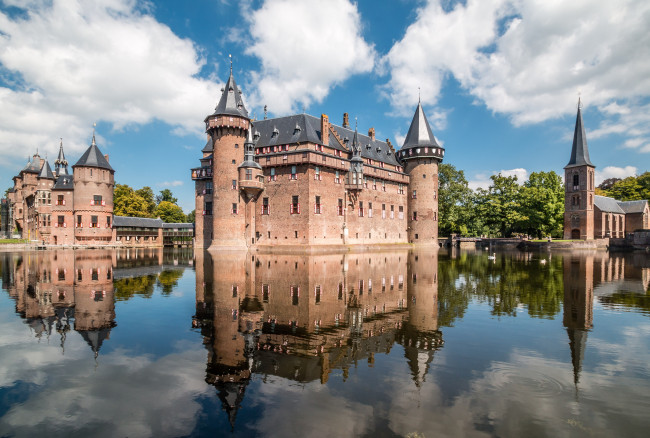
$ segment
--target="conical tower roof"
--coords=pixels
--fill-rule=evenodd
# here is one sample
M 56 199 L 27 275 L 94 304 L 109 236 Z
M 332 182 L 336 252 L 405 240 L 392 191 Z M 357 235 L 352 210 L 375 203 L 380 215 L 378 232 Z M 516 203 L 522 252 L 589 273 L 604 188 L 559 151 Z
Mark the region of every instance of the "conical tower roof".
M 40 158 L 37 153 L 32 161 L 31 156 L 28 160 L 28 162 L 21 172 L 36 173 L 40 173 L 40 164 L 37 160 L 37 158 Z
M 586 136 L 581 113 L 581 105 L 579 100 L 572 147 L 571 157 L 569 162 L 564 168 L 588 165 L 586 166 L 596 167 L 590 162 Z
M 48 162 L 46 160 L 42 167 L 39 175 L 38 178 L 43 179 L 48 179 L 55 180 L 54 175 Z
M 241 163 L 239 167 L 244 168 L 254 168 L 261 169 L 261 167 L 254 159 L 255 142 L 253 134 L 253 128 L 252 123 L 247 132 L 247 137 L 244 144 L 244 149 L 245 155 L 244 162 Z
M 402 149 L 406 149 L 414 147 L 440 147 L 435 138 L 420 102 L 419 101 L 408 132 L 405 139 Z
M 244 105 L 240 90 L 239 90 L 234 79 L 231 65 L 230 75 L 225 86 L 222 90 L 222 95 L 215 109 L 214 115 L 231 115 L 243 117 L 249 119 L 248 113 Z
M 354 137 L 353 135 L 352 146 L 352 152 L 353 156 L 351 160 L 352 161 L 364 162 L 361 156 L 361 146 L 359 142 L 358 135 L 357 127 L 355 125 Z
M 79 160 L 73 167 L 81 166 L 102 168 L 113 172 L 114 170 L 110 165 L 104 156 L 99 149 L 96 144 L 95 138 L 95 134 L 93 133 L 92 143 Z

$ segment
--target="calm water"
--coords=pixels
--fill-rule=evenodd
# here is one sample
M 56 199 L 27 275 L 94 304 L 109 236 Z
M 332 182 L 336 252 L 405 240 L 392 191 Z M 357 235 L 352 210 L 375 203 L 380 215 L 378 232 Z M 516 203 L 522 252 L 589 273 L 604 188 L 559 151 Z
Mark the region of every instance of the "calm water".
M 288 255 L 217 254 L 154 250 L 64 250 L 0 254 L 0 436 L 105 436 L 109 437 L 188 436 L 509 436 L 647 436 L 650 425 L 650 257 L 643 254 L 571 253 L 497 253 L 495 261 L 482 252 L 424 252 L 400 251 L 318 256 Z

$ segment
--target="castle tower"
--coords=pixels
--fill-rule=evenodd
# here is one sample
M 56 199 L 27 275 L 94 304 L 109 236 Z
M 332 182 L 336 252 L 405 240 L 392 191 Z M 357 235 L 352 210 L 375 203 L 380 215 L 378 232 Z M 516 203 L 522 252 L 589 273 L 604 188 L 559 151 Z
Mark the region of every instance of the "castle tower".
M 205 118 L 206 131 L 213 144 L 212 173 L 213 190 L 210 197 L 206 196 L 205 203 L 211 202 L 212 207 L 211 216 L 207 210 L 203 218 L 204 223 L 212 219 L 213 239 L 209 248 L 245 248 L 250 240 L 246 239 L 247 227 L 252 228 L 246 221 L 246 191 L 240 190 L 239 175 L 239 164 L 244 161 L 244 145 L 250 125 L 250 119 L 242 99 L 241 92 L 236 85 L 232 72 L 232 65 L 230 75 L 223 90 L 222 95 L 214 113 Z M 199 242 L 199 247 L 204 246 L 204 242 Z M 253 229 L 248 233 L 254 233 Z
M 570 161 L 565 167 L 565 203 L 564 226 L 564 239 L 576 239 L 589 240 L 594 239 L 594 196 L 595 192 L 594 179 L 595 167 L 591 162 L 589 158 L 586 136 L 581 113 L 581 105 L 579 99 Z
M 108 156 L 103 155 L 96 144 L 94 131 L 91 145 L 73 167 L 73 182 L 74 186 L 73 195 L 74 214 L 72 227 L 74 226 L 75 243 L 81 244 L 106 243 L 112 239 L 112 223 L 114 180 L 114 170 L 108 162 Z
M 408 199 L 408 239 L 410 243 L 429 244 L 437 244 L 438 232 L 438 166 L 444 156 L 444 149 L 436 141 L 420 102 L 419 102 L 403 145 L 398 154 L 398 158 L 403 164 L 405 172 L 410 176 Z
M 36 217 L 37 223 L 38 239 L 45 242 L 50 242 L 51 227 L 52 197 L 51 191 L 55 181 L 54 175 L 48 162 L 46 160 L 38 177 L 39 184 L 36 194 L 37 218 Z

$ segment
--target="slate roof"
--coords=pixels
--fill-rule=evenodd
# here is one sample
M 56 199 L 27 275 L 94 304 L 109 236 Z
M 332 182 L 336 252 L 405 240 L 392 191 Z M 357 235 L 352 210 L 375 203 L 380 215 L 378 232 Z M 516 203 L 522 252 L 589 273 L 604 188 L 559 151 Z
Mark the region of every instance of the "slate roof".
M 240 90 L 237 86 L 232 73 L 232 69 L 231 67 L 230 75 L 225 86 L 222 90 L 222 94 L 213 114 L 214 115 L 233 115 L 248 118 L 248 113 L 244 105 Z
M 32 160 L 30 159 L 27 164 L 21 171 L 21 173 L 40 173 L 41 168 L 39 163 L 36 162 L 36 159 Z M 34 158 L 39 157 L 36 154 Z
M 54 185 L 52 189 L 53 190 L 74 190 L 73 177 L 74 176 L 68 175 L 62 175 L 60 176 L 59 176 Z
M 599 208 L 603 212 L 607 212 L 621 214 L 625 214 L 625 211 L 619 206 L 619 202 L 612 198 L 596 195 L 594 197 L 594 202 L 595 206 Z
M 437 142 L 429 124 L 420 102 L 419 101 L 417 107 L 403 145 L 401 149 L 407 149 L 417 147 L 423 147 L 427 146 L 432 147 L 441 147 Z
M 302 142 L 310 142 L 323 145 L 320 118 L 305 114 L 298 114 L 289 116 L 257 121 L 253 122 L 253 128 L 260 136 L 255 148 L 278 145 L 291 144 Z M 369 158 L 375 161 L 381 161 L 393 165 L 399 165 L 394 154 L 387 143 L 376 139 L 372 140 L 366 135 L 358 134 L 358 140 L 361 146 L 361 158 Z M 330 129 L 338 134 L 342 141 L 348 138 L 350 146 L 346 147 L 339 142 L 335 135 L 329 135 L 329 147 L 349 153 L 355 130 L 329 123 Z
M 194 223 L 162 223 L 162 228 L 166 229 L 181 228 L 194 228 Z
M 97 146 L 95 140 L 95 135 L 93 134 L 92 142 L 90 146 L 81 157 L 78 161 L 73 167 L 73 168 L 78 166 L 95 167 L 106 169 L 113 172 L 114 170 L 110 165 L 102 153 Z
M 55 179 L 54 175 L 48 162 L 46 161 L 45 161 L 44 165 L 43 165 L 39 174 L 39 178 L 44 179 Z
M 620 208 L 626 213 L 643 213 L 648 203 L 648 200 L 639 200 L 637 201 L 618 201 Z
M 206 143 L 206 144 L 202 150 L 202 152 L 212 152 L 214 148 L 213 147 L 213 143 L 212 138 L 209 138 Z
M 567 168 L 586 165 L 596 167 L 590 162 L 589 156 L 586 136 L 581 113 L 580 101 L 579 101 L 573 140 L 571 156 L 569 163 L 564 167 Z
M 160 228 L 164 225 L 162 219 L 143 218 L 131 217 L 114 216 L 113 221 L 113 227 L 130 227 L 153 228 Z

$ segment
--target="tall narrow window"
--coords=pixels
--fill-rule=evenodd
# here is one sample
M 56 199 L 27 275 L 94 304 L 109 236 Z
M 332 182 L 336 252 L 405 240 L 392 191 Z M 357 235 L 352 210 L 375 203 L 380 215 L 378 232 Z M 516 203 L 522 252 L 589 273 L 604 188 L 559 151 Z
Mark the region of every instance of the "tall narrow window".
M 339 216 L 343 216 L 343 199 L 338 199 L 337 212 L 337 213 Z
M 403 206 L 399 206 L 399 213 L 398 218 L 400 219 L 404 219 L 404 215 Z
M 373 213 L 372 208 L 372 204 L 373 203 L 369 202 L 368 207 L 368 217 L 371 218 L 372 218 Z
M 417 192 L 418 191 L 414 190 L 412 192 L 412 198 L 415 199 L 417 198 Z
M 264 302 L 268 303 L 269 301 L 270 289 L 268 284 L 263 284 L 262 287 L 262 294 L 263 302 Z
M 316 196 L 315 198 L 314 211 L 315 214 L 321 214 L 321 198 L 320 196 Z
M 91 200 L 91 205 L 99 206 L 100 205 L 105 205 L 105 202 L 102 201 L 102 196 L 100 195 L 94 195 L 93 198 L 92 202 Z
M 337 170 L 336 169 L 334 182 L 337 184 L 341 183 L 340 182 L 340 172 Z
M 237 203 L 233 203 L 232 206 L 231 213 L 234 214 L 238 214 L 238 205 Z
M 277 178 L 276 172 L 276 168 L 272 167 L 270 170 L 269 182 L 270 181 L 275 181 Z
M 77 215 L 77 228 L 81 228 L 83 227 L 82 222 L 82 217 L 81 215 Z
M 578 190 L 579 188 L 579 176 L 578 174 L 574 174 L 573 177 L 573 185 L 574 190 Z
M 236 180 L 232 180 L 232 190 L 236 190 L 237 188 L 237 182 Z
M 391 205 L 390 212 L 390 219 L 394 219 L 394 205 Z
M 213 185 L 212 181 L 207 181 L 209 182 L 206 182 L 205 194 L 212 194 L 213 189 Z
M 417 211 L 414 211 L 412 216 L 413 220 L 413 221 L 417 221 L 418 220 Z
M 314 178 L 316 180 L 321 180 L 320 168 L 317 166 L 315 167 Z
M 290 287 L 291 298 L 292 300 L 292 305 L 298 305 L 299 301 L 299 287 L 294 285 Z
M 293 180 L 297 180 L 297 168 L 294 164 L 291 168 L 291 172 L 290 179 Z
M 252 180 L 252 169 L 246 169 L 245 174 L 245 179 L 248 180 Z
M 270 213 L 269 203 L 269 199 L 268 197 L 264 197 L 262 200 L 262 209 L 261 214 L 264 215 L 269 215 Z
M 363 202 L 359 202 L 359 209 L 358 213 L 359 217 L 363 217 L 364 215 Z
M 384 204 L 382 204 L 382 219 L 385 219 L 386 217 L 386 205 Z
M 299 214 L 300 212 L 299 196 L 295 195 L 293 196 L 292 197 L 292 202 L 290 206 L 290 213 L 293 214 Z
M 98 216 L 91 216 L 91 222 L 90 227 L 93 228 L 97 228 L 98 226 Z

